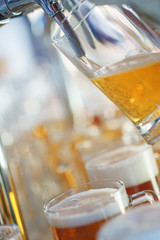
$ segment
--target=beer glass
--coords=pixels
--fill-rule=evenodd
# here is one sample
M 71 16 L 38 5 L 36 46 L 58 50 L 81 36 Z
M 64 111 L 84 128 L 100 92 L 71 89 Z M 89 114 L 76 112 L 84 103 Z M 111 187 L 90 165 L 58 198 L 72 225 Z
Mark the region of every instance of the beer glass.
M 118 240 L 116 239 L 123 240 L 156 240 L 160 239 L 160 204 L 158 203 L 157 203 L 153 205 L 143 206 L 136 208 L 133 212 L 133 210 L 128 211 L 126 215 L 124 216 L 119 216 L 103 226 L 100 230 L 97 237 L 97 240 Z
M 3 240 L 23 240 L 21 232 L 19 227 L 17 226 L 19 225 L 13 224 L 5 224 L 7 225 L 3 224 L 5 225 L 0 225 L 0 239 Z
M 53 27 L 51 35 L 53 44 L 82 72 L 89 78 L 91 82 L 97 86 L 117 107 L 121 109 L 126 116 L 133 122 L 147 143 L 152 144 L 157 140 L 160 134 L 160 97 L 159 77 L 160 67 L 160 39 L 150 28 L 137 14 L 130 6 L 124 4 L 120 6 L 110 6 L 106 4 L 99 6 L 94 4 L 88 0 L 81 0 L 77 1 L 70 1 L 76 3 L 74 6 L 69 6 L 69 2 L 66 6 L 68 13 L 66 12 L 67 19 L 71 25 L 80 42 L 78 54 L 74 44 L 71 44 L 71 39 L 63 32 L 61 28 L 57 28 Z
M 158 166 L 151 146 L 146 144 L 134 144 L 132 145 L 120 146 L 120 147 L 112 149 L 109 151 L 105 150 L 101 153 L 99 152 L 89 161 L 85 165 L 86 170 L 88 174 L 90 181 L 93 181 L 112 178 L 115 179 L 119 179 L 124 182 L 126 189 L 128 194 L 133 194 L 140 191 L 147 190 L 151 190 L 155 191 L 159 196 L 160 192 L 160 175 Z
M 148 202 L 152 203 L 157 200 L 155 193 L 151 191 L 147 191 L 141 192 L 135 195 L 127 195 L 123 182 L 116 180 L 109 180 L 105 181 L 90 182 L 74 188 L 70 189 L 47 202 L 44 207 L 44 211 L 50 227 L 53 236 L 55 240 L 63 240 L 61 239 L 70 240 L 95 240 L 97 232 L 104 223 L 109 221 L 116 216 L 120 214 L 125 214 L 128 209 L 136 205 L 141 203 Z

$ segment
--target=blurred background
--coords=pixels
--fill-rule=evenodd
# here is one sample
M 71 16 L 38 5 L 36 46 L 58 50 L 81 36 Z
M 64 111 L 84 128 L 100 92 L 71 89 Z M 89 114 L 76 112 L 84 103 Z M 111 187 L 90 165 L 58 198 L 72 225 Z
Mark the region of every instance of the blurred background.
M 51 22 L 40 9 L 33 13 L 13 19 L 7 24 L 0 28 L 0 36 L 1 40 L 0 49 L 0 134 L 2 143 L 16 189 L 17 195 L 29 240 L 51 239 L 50 231 L 43 213 L 43 206 L 45 202 L 63 191 L 82 183 L 88 180 L 84 167 L 84 162 L 98 150 L 105 148 L 110 148 L 114 145 L 129 144 L 136 141 L 141 141 L 136 129 L 133 125 L 114 104 L 109 101 L 98 89 L 63 56 L 51 45 L 50 32 Z M 147 10 L 142 11 L 143 7 L 138 7 L 139 12 L 159 34 L 159 24 L 157 18 L 149 17 Z M 159 149 L 159 143 L 155 149 Z

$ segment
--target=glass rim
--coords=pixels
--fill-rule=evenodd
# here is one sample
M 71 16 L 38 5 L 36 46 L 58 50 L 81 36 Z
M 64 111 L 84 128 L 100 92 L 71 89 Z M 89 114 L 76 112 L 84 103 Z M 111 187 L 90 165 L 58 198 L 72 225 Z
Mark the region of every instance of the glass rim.
M 82 189 L 86 186 L 100 183 L 118 183 L 119 185 L 119 186 L 114 193 L 111 193 L 111 195 L 114 195 L 118 193 L 118 192 L 122 192 L 125 188 L 125 186 L 123 182 L 124 181 L 122 181 L 118 179 L 103 179 L 105 180 L 90 181 L 79 185 L 75 187 L 69 189 L 59 194 L 54 197 L 53 197 L 45 203 L 43 209 L 46 214 L 53 213 L 55 212 L 53 210 L 49 210 L 50 207 L 52 203 L 61 197 L 62 197 L 68 194 L 69 193 L 73 193 L 70 195 L 68 195 L 68 197 L 73 195 L 77 193 L 74 192 L 74 190 Z M 106 187 L 108 186 L 104 187 L 104 188 L 108 188 Z M 88 191 L 86 190 L 85 190 L 83 191 Z M 97 188 L 98 190 L 98 187 Z
M 109 236 L 112 236 L 111 239 L 116 239 L 116 237 L 122 234 L 123 238 L 124 237 L 123 235 L 126 231 L 127 230 L 128 235 L 126 234 L 127 239 L 133 239 L 131 236 L 135 237 L 135 240 L 136 239 L 141 239 L 141 235 L 142 237 L 145 232 L 144 230 L 140 230 L 142 226 L 139 227 L 139 224 L 143 223 L 143 227 L 150 233 L 155 230 L 155 231 L 158 230 L 158 237 L 160 234 L 160 230 L 159 226 L 160 220 L 160 203 L 158 202 L 157 202 L 152 205 L 144 205 L 138 206 L 135 210 L 134 208 L 129 210 L 126 215 L 120 215 L 115 218 L 107 224 L 108 223 L 104 223 L 98 234 L 97 239 L 102 240 L 109 239 L 105 236 L 107 236 L 108 231 L 105 230 L 113 229 L 112 230 L 109 234 Z M 138 229 L 135 233 L 135 227 L 138 227 Z M 115 227 L 119 224 L 120 225 L 118 229 Z M 152 220 L 149 219 L 152 214 Z M 128 225 L 126 227 L 125 223 L 126 224 Z M 139 237 L 137 238 L 136 237 L 137 235 Z M 149 229 L 148 231 L 148 227 L 149 225 Z M 144 221 L 141 220 L 143 219 Z
M 77 0 L 77 3 L 70 8 L 72 9 L 68 10 L 66 8 L 66 12 L 67 10 L 69 14 L 66 16 L 65 17 L 62 22 L 61 25 L 58 25 L 55 30 L 53 34 L 51 31 L 51 37 L 52 43 L 56 43 L 63 39 L 66 35 L 63 31 L 61 27 L 61 26 L 67 19 L 69 23 L 70 22 L 69 19 L 72 15 L 73 15 L 74 11 L 78 11 L 76 9 L 82 4 L 88 0 Z M 88 13 L 84 15 L 80 22 L 81 23 L 79 23 L 75 26 L 73 28 L 74 32 L 76 29 L 79 25 L 80 24 L 85 20 L 92 10 L 95 5 L 96 7 L 96 4 L 92 2 L 90 2 L 94 5 L 93 6 L 91 9 Z M 58 33 L 62 32 L 63 32 L 63 36 L 58 36 Z

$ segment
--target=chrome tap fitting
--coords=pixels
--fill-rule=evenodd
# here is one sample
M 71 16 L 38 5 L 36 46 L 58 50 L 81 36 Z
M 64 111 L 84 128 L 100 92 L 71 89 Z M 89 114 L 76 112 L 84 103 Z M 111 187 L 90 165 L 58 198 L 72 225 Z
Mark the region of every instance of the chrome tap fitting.
M 85 55 L 84 51 L 80 42 L 76 34 L 67 20 L 63 12 L 64 8 L 61 2 L 57 0 L 0 0 L 0 23 L 7 19 L 11 18 L 31 12 L 39 6 L 45 11 L 50 18 L 54 18 L 55 21 L 59 24 L 69 41 L 77 57 L 81 57 Z
M 64 10 L 62 5 L 60 1 L 54 0 L 50 1 L 46 0 L 0 0 L 0 20 L 2 20 L 20 15 L 26 14 L 30 12 L 31 12 L 38 7 L 38 5 L 47 13 L 49 17 L 54 17 L 55 14 Z

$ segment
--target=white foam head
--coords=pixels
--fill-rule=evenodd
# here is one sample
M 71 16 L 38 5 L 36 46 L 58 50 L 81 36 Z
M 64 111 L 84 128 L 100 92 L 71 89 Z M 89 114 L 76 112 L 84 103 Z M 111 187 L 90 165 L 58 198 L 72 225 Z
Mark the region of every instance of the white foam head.
M 109 222 L 107 223 L 109 224 L 104 224 L 100 231 L 99 232 L 97 238 L 97 240 L 146 240 L 156 240 L 160 239 L 160 203 L 157 203 L 153 205 L 149 205 L 138 207 L 134 210 L 130 210 L 123 216 L 119 216 Z
M 101 76 L 109 76 L 117 74 L 128 71 L 146 66 L 160 61 L 160 54 L 159 52 L 157 53 L 136 52 L 136 49 L 127 54 L 126 58 L 121 61 L 117 62 L 106 67 L 103 67 L 99 70 L 98 75 Z
M 135 186 L 146 182 L 154 178 L 158 175 L 158 168 L 151 145 L 150 147 L 146 144 L 141 145 L 131 145 L 125 146 L 109 151 L 104 152 L 96 157 L 97 158 L 90 160 L 92 161 L 87 162 L 85 166 L 89 177 L 90 181 L 94 181 L 108 179 L 118 179 L 124 182 L 126 187 Z
M 123 211 L 121 203 L 123 202 L 123 206 L 124 210 L 128 207 L 128 197 L 125 191 L 121 193 L 123 194 L 120 194 L 119 190 L 111 188 L 104 188 L 100 189 L 93 189 L 81 192 L 67 197 L 60 202 L 55 205 L 50 207 L 47 212 L 47 218 L 49 222 L 50 226 L 61 228 L 65 228 L 76 227 L 82 226 L 100 221 L 111 217 Z M 119 199 L 116 200 L 115 193 L 119 195 Z

